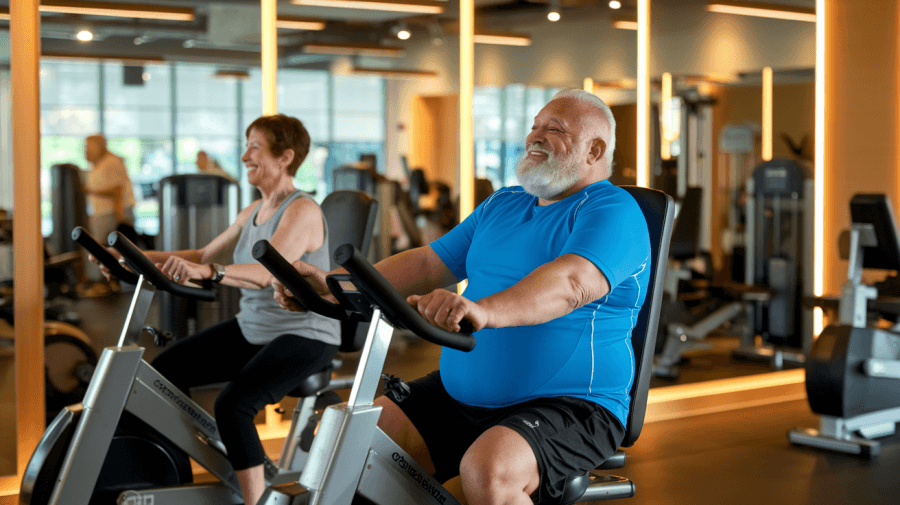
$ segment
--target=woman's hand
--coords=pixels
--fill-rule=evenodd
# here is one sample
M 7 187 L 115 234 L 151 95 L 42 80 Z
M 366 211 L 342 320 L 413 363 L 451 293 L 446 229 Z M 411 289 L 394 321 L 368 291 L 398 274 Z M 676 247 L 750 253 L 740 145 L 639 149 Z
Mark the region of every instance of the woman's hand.
M 111 272 L 108 267 L 100 262 L 96 257 L 89 253 L 88 259 L 99 267 L 102 274 L 106 279 L 107 281 L 111 281 L 113 276 Z M 127 265 L 119 252 L 115 248 L 111 247 L 106 247 L 107 251 L 126 269 L 130 271 L 131 269 Z
M 314 266 L 298 260 L 291 264 L 297 271 L 318 294 L 327 301 L 334 303 L 338 303 L 328 288 L 325 280 L 327 273 L 324 271 Z M 274 299 L 283 309 L 296 312 L 303 312 L 307 310 L 299 304 L 298 304 L 292 293 L 279 281 L 276 278 L 272 283 L 274 290 Z
M 471 322 L 475 332 L 487 326 L 487 314 L 484 309 L 477 304 L 453 292 L 443 289 L 437 289 L 425 295 L 412 295 L 407 298 L 407 302 L 414 306 L 424 318 L 432 324 L 447 330 L 457 332 L 461 331 L 460 323 L 464 318 Z
M 156 266 L 167 276 L 177 283 L 182 284 L 186 284 L 191 281 L 199 281 L 212 278 L 214 274 L 211 266 L 192 262 L 174 255 L 168 258 L 164 264 L 157 263 Z

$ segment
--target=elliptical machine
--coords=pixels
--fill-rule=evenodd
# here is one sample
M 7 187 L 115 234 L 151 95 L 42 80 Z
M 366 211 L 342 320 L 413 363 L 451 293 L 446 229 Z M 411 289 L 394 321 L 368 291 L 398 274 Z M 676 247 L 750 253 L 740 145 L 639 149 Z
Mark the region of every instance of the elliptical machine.
M 870 310 L 880 314 L 889 314 L 895 321 L 900 312 L 900 298 L 879 299 L 877 287 L 862 284 L 861 277 L 863 268 L 900 271 L 900 239 L 896 222 L 889 199 L 883 194 L 858 194 L 853 197 L 850 204 L 852 223 L 848 272 L 840 297 L 837 323 L 827 326 L 811 346 L 806 359 L 806 390 L 811 410 L 820 415 L 820 429 L 798 428 L 789 431 L 789 440 L 794 444 L 832 450 L 872 458 L 880 453 L 880 442 L 871 439 L 894 434 L 900 418 L 900 323 L 886 330 L 868 324 Z

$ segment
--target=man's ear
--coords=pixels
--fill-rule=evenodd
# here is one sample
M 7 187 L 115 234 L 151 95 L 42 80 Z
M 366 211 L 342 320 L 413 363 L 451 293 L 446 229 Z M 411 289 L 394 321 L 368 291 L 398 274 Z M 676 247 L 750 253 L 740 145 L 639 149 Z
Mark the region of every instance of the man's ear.
M 605 155 L 607 148 L 607 143 L 602 138 L 598 137 L 599 138 L 591 139 L 589 147 L 587 161 L 589 165 L 593 165 L 601 161 Z

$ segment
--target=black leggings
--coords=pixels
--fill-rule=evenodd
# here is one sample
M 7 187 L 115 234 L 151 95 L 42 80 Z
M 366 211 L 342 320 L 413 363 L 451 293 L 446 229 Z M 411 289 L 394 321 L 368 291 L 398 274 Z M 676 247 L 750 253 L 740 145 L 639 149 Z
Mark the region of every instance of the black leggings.
M 154 368 L 186 394 L 191 387 L 222 382 L 230 382 L 215 400 L 215 416 L 221 438 L 228 452 L 228 457 L 236 471 L 250 468 L 264 463 L 265 455 L 254 421 L 255 415 L 268 404 L 277 403 L 309 376 L 327 368 L 339 347 L 291 334 L 284 334 L 265 345 L 255 345 L 246 341 L 236 320 L 232 319 L 203 330 L 189 337 L 180 340 L 157 356 L 151 363 Z

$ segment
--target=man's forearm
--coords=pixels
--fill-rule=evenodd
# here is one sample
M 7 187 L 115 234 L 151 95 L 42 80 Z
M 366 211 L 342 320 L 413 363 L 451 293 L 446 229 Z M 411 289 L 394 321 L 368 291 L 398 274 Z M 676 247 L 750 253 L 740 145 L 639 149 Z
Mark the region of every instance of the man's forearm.
M 456 278 L 444 264 L 430 246 L 423 246 L 385 258 L 374 266 L 404 297 L 414 294 L 423 294 L 458 282 Z
M 556 260 L 541 266 L 517 283 L 509 288 L 476 301 L 486 312 L 488 320 L 487 326 L 493 328 L 536 325 L 561 317 L 590 302 L 599 299 L 608 292 L 608 283 L 602 273 L 592 264 L 583 258 L 573 255 L 564 255 Z

